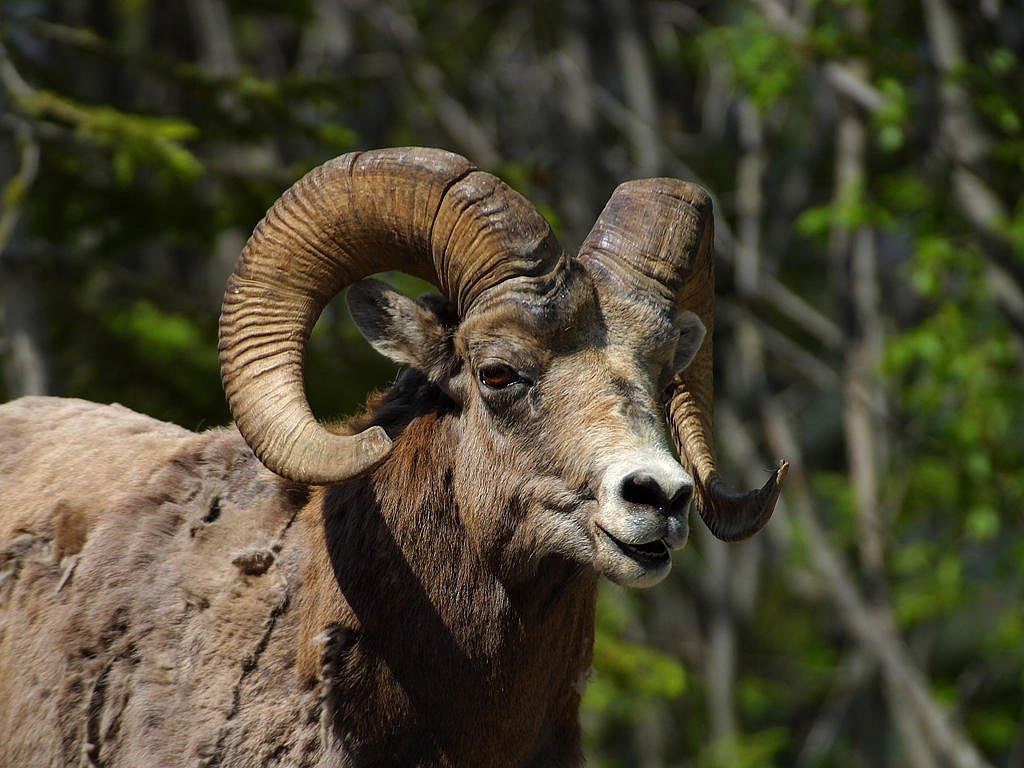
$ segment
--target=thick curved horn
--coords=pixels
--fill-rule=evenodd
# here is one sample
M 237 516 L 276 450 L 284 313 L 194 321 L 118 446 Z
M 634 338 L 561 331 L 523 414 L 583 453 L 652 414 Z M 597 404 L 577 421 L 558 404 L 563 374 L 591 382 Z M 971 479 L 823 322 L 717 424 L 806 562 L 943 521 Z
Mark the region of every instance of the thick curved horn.
M 647 295 L 667 312 L 673 312 L 677 306 L 697 313 L 707 330 L 704 342 L 693 361 L 666 391 L 665 405 L 676 446 L 688 463 L 696 481 L 695 507 L 714 536 L 729 542 L 748 537 L 765 525 L 773 512 L 788 465 L 784 460 L 761 489 L 737 495 L 727 489 L 718 476 L 713 449 L 712 414 L 712 343 L 714 316 L 713 224 L 711 199 L 700 186 L 674 179 L 660 178 L 623 183 L 616 189 L 580 251 L 579 257 L 598 279 L 608 280 L 633 294 Z
M 349 437 L 330 433 L 312 416 L 303 388 L 303 353 L 311 330 L 323 307 L 343 288 L 372 273 L 396 268 L 435 283 L 463 315 L 483 293 L 504 290 L 542 292 L 564 274 L 564 256 L 543 217 L 523 198 L 492 175 L 478 171 L 463 157 L 436 149 L 406 148 L 347 154 L 323 164 L 295 183 L 272 207 L 250 237 L 227 284 L 221 313 L 219 345 L 222 381 L 237 427 L 261 461 L 275 473 L 303 483 L 337 482 L 368 471 L 387 455 L 392 442 L 379 426 Z

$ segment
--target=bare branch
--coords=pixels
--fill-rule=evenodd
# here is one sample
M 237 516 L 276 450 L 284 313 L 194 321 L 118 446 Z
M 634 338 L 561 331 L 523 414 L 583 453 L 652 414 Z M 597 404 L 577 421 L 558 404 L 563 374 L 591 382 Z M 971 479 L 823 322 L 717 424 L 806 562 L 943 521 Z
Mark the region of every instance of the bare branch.
M 35 93 L 34 89 L 24 80 L 11 61 L 7 53 L 6 47 L 0 39 L 0 82 L 7 91 L 15 103 L 23 104 L 32 98 Z
M 191 0 L 189 6 L 193 20 L 193 27 L 196 35 L 201 42 L 200 48 L 203 65 L 207 72 L 216 77 L 234 76 L 241 69 L 230 26 L 230 17 L 223 0 Z
M 316 23 L 308 26 L 303 35 L 299 48 L 297 68 L 304 73 L 314 74 L 321 70 L 326 70 L 344 60 L 353 50 L 355 41 L 349 18 L 349 11 L 344 5 L 333 0 L 315 0 L 314 9 L 317 19 Z
M 444 78 L 439 68 L 425 60 L 420 60 L 411 64 L 413 81 L 429 96 L 429 102 L 434 105 L 438 120 L 452 139 L 470 155 L 475 163 L 483 167 L 495 168 L 501 161 L 501 155 L 492 142 L 487 132 L 481 127 L 460 102 L 450 96 L 444 85 Z
M 547 59 L 557 90 L 556 100 L 563 120 L 579 151 L 565 153 L 561 170 L 566 189 L 574 190 L 574 194 L 567 195 L 561 203 L 567 222 L 579 223 L 579 228 L 585 231 L 593 217 L 593 209 L 602 201 L 594 201 L 587 190 L 593 187 L 594 165 L 589 147 L 595 140 L 596 112 L 591 85 L 595 78 L 591 70 L 587 49 L 588 43 L 579 23 L 569 23 L 563 27 L 559 50 Z M 589 9 L 571 4 L 568 11 L 574 15 L 573 22 L 580 22 Z
M 1011 320 L 1020 333 L 1024 336 L 1024 291 L 1012 275 L 1011 262 L 1003 252 L 1013 247 L 1001 225 L 1008 217 L 1008 211 L 998 196 L 977 172 L 976 167 L 992 143 L 974 116 L 968 92 L 952 78 L 952 71 L 965 57 L 954 12 L 945 0 L 925 0 L 922 4 L 930 44 L 936 66 L 942 76 L 940 91 L 942 148 L 953 163 L 952 186 L 957 203 L 969 222 L 997 246 L 987 250 L 988 265 L 986 275 L 990 287 L 1001 308 Z
M 884 407 L 884 394 L 875 374 L 884 344 L 880 308 L 874 232 L 869 224 L 863 223 L 853 229 L 836 219 L 829 231 L 828 252 L 832 287 L 841 305 L 847 306 L 851 322 L 845 351 L 843 417 L 847 459 L 854 495 L 858 532 L 857 541 L 862 567 L 869 581 L 873 600 L 882 600 L 885 587 L 885 531 L 879 512 L 879 476 L 886 435 L 880 418 Z M 841 99 L 836 132 L 833 192 L 833 206 L 837 207 L 853 195 L 861 196 L 868 179 L 867 158 L 868 131 L 861 112 Z M 862 10 L 850 9 L 845 16 L 851 28 L 862 34 L 868 33 L 868 19 Z M 868 63 L 861 58 L 845 61 L 845 68 L 865 80 L 869 74 Z
M 421 31 L 410 14 L 403 14 L 383 3 L 374 3 L 366 10 L 373 24 L 391 41 L 400 71 L 407 71 L 410 81 L 428 96 L 427 100 L 441 125 L 458 147 L 469 155 L 473 162 L 485 168 L 498 166 L 501 161 L 501 155 L 493 143 L 489 134 L 460 102 L 451 96 L 446 88 L 442 70 L 422 53 L 425 49 Z
M 767 162 L 765 155 L 760 116 L 755 106 L 746 99 L 741 99 L 737 106 L 737 117 L 740 143 L 742 150 L 737 166 L 736 195 L 738 222 L 738 240 L 734 267 L 735 283 L 740 294 L 746 297 L 756 294 L 758 278 L 762 271 L 761 258 L 761 226 L 764 204 L 762 189 L 764 172 Z
M 778 281 L 773 275 L 763 273 L 745 277 L 756 286 L 756 295 L 751 297 L 753 301 L 764 304 L 796 324 L 827 348 L 837 350 L 841 348 L 844 335 L 833 321 Z M 654 127 L 644 122 L 610 93 L 596 84 L 592 84 L 593 102 L 605 117 L 624 132 L 636 130 L 644 132 L 648 141 L 660 144 L 666 173 L 692 180 L 708 188 L 708 184 L 665 143 Z M 715 243 L 718 253 L 730 264 L 735 265 L 738 255 L 737 239 L 715 198 Z
M 762 275 L 759 282 L 758 299 L 796 324 L 804 331 L 816 338 L 826 349 L 837 350 L 841 348 L 843 335 L 838 326 L 830 319 L 773 277 Z M 726 249 L 719 250 L 728 259 L 732 253 Z
M 1005 205 L 976 171 L 976 165 L 991 143 L 972 115 L 969 96 L 950 76 L 953 68 L 965 58 L 954 14 L 946 0 L 925 0 L 922 5 L 936 64 L 943 76 L 941 88 L 943 151 L 954 164 L 952 184 L 958 206 L 972 225 L 999 246 L 986 254 L 988 260 L 987 279 L 993 294 L 1020 334 L 1024 336 L 1024 292 L 1009 266 L 1009 259 L 998 251 L 1012 247 L 1007 235 L 1000 225 L 1007 217 Z M 822 65 L 821 74 L 836 92 L 861 108 L 873 113 L 887 106 L 889 99 L 870 84 L 864 75 L 844 63 L 831 61 Z M 766 21 L 778 32 L 796 44 L 805 44 L 809 34 L 807 26 L 795 18 L 776 0 L 753 0 Z
M 840 728 L 842 719 L 855 695 L 871 681 L 877 670 L 877 662 L 861 648 L 857 647 L 844 656 L 832 679 L 831 686 L 823 707 L 810 729 L 797 756 L 795 768 L 803 768 L 819 764 L 833 746 Z
M 785 334 L 767 325 L 762 323 L 759 328 L 766 351 L 770 357 L 779 359 L 790 366 L 804 378 L 821 389 L 832 391 L 841 386 L 841 377 L 836 368 L 793 341 Z M 728 299 L 720 298 L 716 300 L 716 313 L 725 318 L 733 318 L 748 311 L 746 308 L 733 304 Z
M 852 70 L 836 62 L 826 62 L 822 67 L 822 73 L 825 79 L 835 91 L 872 114 L 886 106 L 889 100 L 884 94 Z
M 18 151 L 19 163 L 17 174 L 4 186 L 2 213 L 0 211 L 0 262 L 2 262 L 3 254 L 12 237 L 22 212 L 24 199 L 35 180 L 38 171 L 39 157 L 39 147 L 27 123 L 12 115 L 11 119 L 14 125 L 14 139 Z
M 10 263 L 10 259 L 4 259 L 4 254 L 13 237 L 22 213 L 24 201 L 37 175 L 39 162 L 39 148 L 27 123 L 11 115 L 15 128 L 14 137 L 19 159 L 18 169 L 15 175 L 4 187 L 3 200 L 5 204 L 0 215 L 0 298 L 0 321 L 2 321 L 4 370 L 8 394 L 12 396 L 44 394 L 48 391 L 49 375 L 41 340 L 42 333 L 37 311 L 31 276 L 25 266 Z M 8 70 L 4 75 L 5 85 L 10 86 L 9 79 L 14 79 L 15 88 L 20 77 L 5 58 L 0 58 L 0 66 L 7 64 Z
M 727 544 L 716 540 L 705 527 L 700 527 L 701 546 L 705 561 L 701 582 L 701 590 L 708 604 L 709 615 L 703 662 L 707 687 L 706 707 L 710 728 L 709 741 L 728 743 L 736 733 L 737 723 L 734 700 L 737 660 L 737 637 L 731 615 L 729 595 L 730 565 L 731 559 Z
M 813 561 L 826 583 L 840 619 L 848 631 L 876 660 L 891 683 L 900 690 L 903 703 L 913 713 L 934 751 L 955 768 L 981 768 L 989 765 L 956 724 L 951 721 L 931 695 L 924 677 L 914 663 L 887 614 L 869 608 L 846 564 L 830 543 L 816 516 L 800 447 L 783 404 L 773 399 L 767 402 L 764 412 L 766 433 L 775 454 L 788 456 L 791 463 L 786 494 L 779 504 L 791 505 L 795 517 L 804 528 Z
M 808 35 L 808 31 L 805 25 L 791 16 L 788 10 L 775 0 L 753 0 L 753 4 L 758 7 L 767 22 L 775 29 L 793 42 L 804 42 Z
M 884 691 L 889 710 L 894 720 L 904 748 L 907 768 L 938 768 L 938 764 L 917 720 L 906 703 L 906 697 L 903 690 L 894 682 L 891 676 L 886 676 Z
M 837 93 L 841 94 L 869 112 L 874 112 L 886 105 L 888 99 L 869 82 L 862 74 L 839 62 L 826 62 L 821 69 L 821 74 Z M 777 0 L 753 0 L 768 24 L 793 43 L 802 45 L 807 43 L 810 33 L 806 25 L 792 16 Z
M 632 3 L 622 0 L 603 0 L 614 31 L 615 48 L 623 83 L 626 102 L 631 113 L 637 116 L 637 120 L 629 122 L 630 130 L 627 134 L 632 148 L 632 155 L 638 174 L 642 176 L 653 176 L 659 173 L 661 142 L 651 142 L 647 135 L 656 126 L 656 102 L 653 85 L 645 52 L 645 46 L 640 39 L 633 15 Z

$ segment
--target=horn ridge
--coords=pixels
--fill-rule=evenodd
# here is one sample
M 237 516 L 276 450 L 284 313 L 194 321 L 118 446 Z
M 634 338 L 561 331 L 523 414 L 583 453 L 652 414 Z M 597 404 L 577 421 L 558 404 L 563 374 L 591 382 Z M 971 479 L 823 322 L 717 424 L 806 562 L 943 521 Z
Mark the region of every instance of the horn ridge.
M 735 493 L 729 490 L 715 473 L 706 482 L 698 480 L 698 485 L 701 489 L 695 503 L 698 513 L 712 534 L 721 541 L 734 542 L 748 538 L 764 527 L 771 518 L 789 467 L 788 461 L 782 460 L 762 487 L 745 493 Z
M 496 178 L 478 170 L 462 156 L 436 149 L 410 147 L 349 153 L 333 159 L 310 171 L 281 195 L 254 230 L 228 280 L 222 306 L 218 344 L 223 385 L 238 429 L 261 461 L 274 472 L 300 483 L 335 483 L 369 471 L 388 454 L 392 442 L 380 427 L 354 435 L 332 434 L 316 421 L 306 399 L 303 383 L 303 354 L 310 332 L 324 306 L 345 287 L 374 272 L 399 269 L 437 284 L 462 313 L 468 312 L 476 298 L 517 276 L 555 265 L 559 251 L 544 219 L 527 201 Z
M 653 178 L 619 184 L 577 256 L 598 282 L 611 286 L 613 290 L 646 297 L 668 310 L 687 309 L 698 315 L 707 330 L 704 342 L 691 363 L 666 390 L 664 402 L 671 432 L 681 458 L 688 464 L 696 481 L 695 506 L 714 536 L 730 541 L 745 538 L 760 529 L 772 515 L 788 465 L 784 461 L 763 488 L 744 494 L 730 492 L 719 478 L 713 447 L 713 339 L 714 317 L 713 207 L 710 195 L 697 184 L 669 178 Z

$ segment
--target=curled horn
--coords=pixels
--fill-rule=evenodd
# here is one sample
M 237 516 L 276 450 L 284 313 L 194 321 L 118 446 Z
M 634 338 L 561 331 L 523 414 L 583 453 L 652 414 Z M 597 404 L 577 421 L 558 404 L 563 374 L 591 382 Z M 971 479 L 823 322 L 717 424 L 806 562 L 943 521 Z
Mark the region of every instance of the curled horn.
M 744 494 L 729 491 L 718 476 L 713 448 L 712 417 L 712 341 L 714 317 L 713 221 L 711 199 L 700 186 L 674 179 L 660 178 L 629 182 L 618 186 L 581 249 L 579 258 L 599 280 L 608 281 L 629 293 L 649 296 L 654 303 L 672 312 L 677 307 L 695 312 L 707 328 L 705 339 L 693 362 L 672 382 L 665 395 L 664 402 L 672 434 L 681 456 L 688 464 L 696 482 L 695 506 L 710 531 L 719 539 L 733 541 L 748 537 L 764 526 L 772 515 L 788 465 L 784 460 L 761 488 Z
M 220 322 L 219 347 L 222 382 L 238 429 L 261 461 L 272 471 L 296 481 L 310 483 L 338 482 L 370 470 L 388 454 L 392 442 L 379 426 L 348 437 L 329 432 L 313 417 L 303 389 L 303 355 L 309 334 L 324 306 L 345 287 L 374 272 L 397 269 L 430 281 L 440 288 L 462 317 L 484 293 L 540 290 L 563 274 L 564 256 L 548 226 L 533 206 L 494 176 L 476 170 L 465 158 L 436 149 L 406 148 L 347 154 L 323 164 L 299 180 L 276 201 L 250 237 L 226 286 Z

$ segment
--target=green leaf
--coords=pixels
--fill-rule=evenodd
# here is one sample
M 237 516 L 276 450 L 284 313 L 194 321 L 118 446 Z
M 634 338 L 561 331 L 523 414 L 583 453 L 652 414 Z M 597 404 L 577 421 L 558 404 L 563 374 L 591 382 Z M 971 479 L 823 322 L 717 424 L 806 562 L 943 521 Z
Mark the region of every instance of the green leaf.
M 972 713 L 967 722 L 967 728 L 972 738 L 976 739 L 980 746 L 988 750 L 999 751 L 1007 749 L 1013 745 L 1017 739 L 1019 727 L 1019 719 L 1015 713 L 986 708 Z
M 830 205 L 818 205 L 806 209 L 799 214 L 795 222 L 795 227 L 800 234 L 809 237 L 820 237 L 826 235 L 831 227 L 832 221 L 832 209 Z
M 965 527 L 967 535 L 973 540 L 981 542 L 992 540 L 998 535 L 1000 528 L 1000 520 L 997 512 L 991 505 L 979 504 L 969 510 L 965 520 Z
M 774 758 L 789 744 L 789 734 L 787 728 L 777 727 L 750 734 L 739 734 L 714 742 L 702 751 L 695 762 L 699 768 L 766 768 L 775 764 Z

